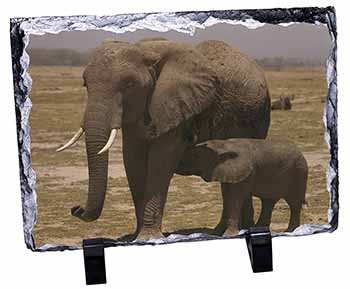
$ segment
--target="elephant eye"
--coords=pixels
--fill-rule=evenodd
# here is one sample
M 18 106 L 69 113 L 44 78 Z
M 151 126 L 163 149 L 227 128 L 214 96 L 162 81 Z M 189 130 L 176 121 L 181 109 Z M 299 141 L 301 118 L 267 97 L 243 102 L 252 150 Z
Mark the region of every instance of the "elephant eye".
M 119 84 L 122 89 L 129 90 L 133 89 L 139 86 L 140 86 L 140 81 L 141 81 L 140 77 L 137 72 L 137 71 L 132 70 L 125 73 L 121 76 Z

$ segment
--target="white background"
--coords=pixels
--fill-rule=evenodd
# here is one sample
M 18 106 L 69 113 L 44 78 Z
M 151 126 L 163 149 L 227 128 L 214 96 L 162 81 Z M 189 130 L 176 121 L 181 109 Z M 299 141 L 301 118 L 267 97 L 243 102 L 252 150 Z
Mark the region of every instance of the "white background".
M 85 288 L 85 281 L 82 251 L 46 253 L 33 253 L 25 247 L 23 236 L 17 145 L 10 50 L 9 18 L 24 16 L 82 15 L 86 14 L 111 15 L 120 13 L 181 11 L 198 10 L 263 8 L 315 6 L 336 6 L 338 25 L 339 150 L 340 182 L 340 216 L 339 229 L 331 234 L 325 233 L 312 236 L 289 238 L 283 237 L 273 239 L 274 269 L 272 273 L 256 274 L 252 273 L 244 240 L 211 241 L 196 243 L 188 243 L 151 247 L 123 247 L 106 249 L 107 285 L 99 285 L 110 288 L 236 288 L 240 286 L 252 288 L 328 288 L 347 288 L 350 273 L 348 265 L 350 246 L 349 236 L 350 208 L 350 199 L 348 193 L 350 187 L 349 156 L 350 135 L 347 126 L 350 120 L 350 114 L 347 110 L 350 105 L 348 72 L 349 58 L 349 32 L 347 26 L 350 20 L 345 1 L 288 1 L 288 5 L 278 1 L 220 1 L 216 0 L 186 1 L 140 1 L 129 0 L 125 1 L 95 1 L 90 3 L 82 0 L 35 1 L 31 0 L 2 1 L 0 23 L 1 35 L 0 48 L 1 52 L 0 89 L 0 185 L 0 288 L 19 288 L 19 286 L 30 288 Z

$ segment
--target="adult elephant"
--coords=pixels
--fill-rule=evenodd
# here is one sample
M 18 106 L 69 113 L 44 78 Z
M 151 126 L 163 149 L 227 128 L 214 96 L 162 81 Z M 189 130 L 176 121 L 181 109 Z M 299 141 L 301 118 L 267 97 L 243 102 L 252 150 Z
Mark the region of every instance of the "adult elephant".
M 179 163 L 186 148 L 196 143 L 211 139 L 242 138 L 266 138 L 270 120 L 270 100 L 267 86 L 263 72 L 254 61 L 221 41 L 205 41 L 196 46 L 171 42 L 164 39 L 146 39 L 134 44 L 116 41 L 107 41 L 95 50 L 91 60 L 84 71 L 83 76 L 88 95 L 88 99 L 81 127 L 76 135 L 65 145 L 58 150 L 63 150 L 71 145 L 85 132 L 89 174 L 88 198 L 85 207 L 79 206 L 72 208 L 72 214 L 85 221 L 94 221 L 100 216 L 103 206 L 106 192 L 108 169 L 108 150 L 111 146 L 118 130 L 122 130 L 124 164 L 136 211 L 137 227 L 135 235 L 138 239 L 162 238 L 161 225 L 163 212 L 170 181 Z M 252 217 L 250 199 L 246 206 L 246 215 Z

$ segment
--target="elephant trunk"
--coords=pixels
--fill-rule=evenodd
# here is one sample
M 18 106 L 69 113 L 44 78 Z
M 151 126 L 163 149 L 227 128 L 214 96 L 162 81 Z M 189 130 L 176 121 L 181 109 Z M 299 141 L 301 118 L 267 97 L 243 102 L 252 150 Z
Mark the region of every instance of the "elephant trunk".
M 89 181 L 88 196 L 85 207 L 85 209 L 78 207 L 72 208 L 72 214 L 81 219 L 88 222 L 98 219 L 102 211 L 106 194 L 108 174 L 108 150 L 101 153 L 101 151 L 105 146 L 108 141 L 111 130 L 111 112 L 108 105 L 98 104 L 88 104 L 85 116 L 85 124 L 84 122 L 86 147 L 88 165 Z
M 97 219 L 100 215 L 102 211 L 107 187 L 108 169 L 108 150 L 102 154 L 98 154 L 99 150 L 101 150 L 107 142 L 109 134 L 109 129 L 91 128 L 86 131 L 86 147 L 88 162 L 89 180 L 88 197 L 84 216 L 86 219 L 86 221 L 92 221 Z

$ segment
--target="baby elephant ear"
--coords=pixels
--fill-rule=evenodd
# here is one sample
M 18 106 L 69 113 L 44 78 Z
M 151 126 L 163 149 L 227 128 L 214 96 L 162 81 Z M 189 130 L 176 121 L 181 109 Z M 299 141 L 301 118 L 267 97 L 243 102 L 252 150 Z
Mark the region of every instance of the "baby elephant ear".
M 149 134 L 151 138 L 159 136 L 176 127 L 184 121 L 202 112 L 211 106 L 216 101 L 216 91 L 218 86 L 216 74 L 211 68 L 205 57 L 190 46 L 178 44 L 175 44 L 163 54 L 157 66 L 158 78 L 148 108 L 151 121 L 148 126 Z
M 254 173 L 254 166 L 250 156 L 249 152 L 244 149 L 241 150 L 224 152 L 218 149 L 217 162 L 211 166 L 208 170 L 206 170 L 202 176 L 204 180 L 208 182 L 212 181 L 216 181 L 228 183 L 238 183 L 243 181 Z

